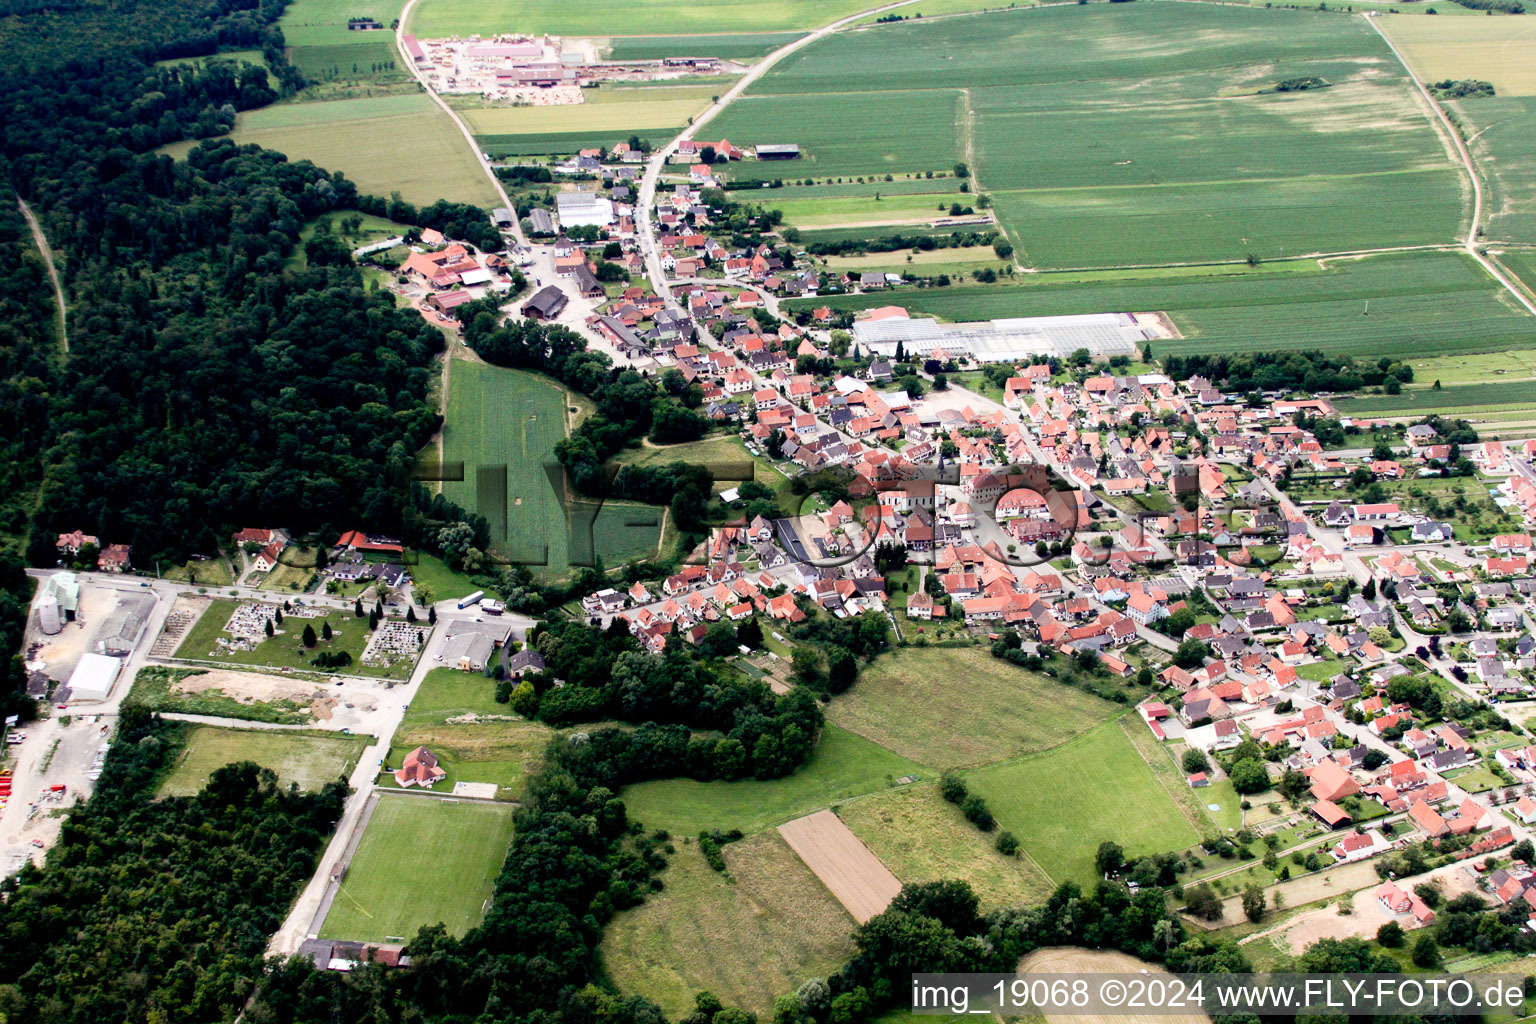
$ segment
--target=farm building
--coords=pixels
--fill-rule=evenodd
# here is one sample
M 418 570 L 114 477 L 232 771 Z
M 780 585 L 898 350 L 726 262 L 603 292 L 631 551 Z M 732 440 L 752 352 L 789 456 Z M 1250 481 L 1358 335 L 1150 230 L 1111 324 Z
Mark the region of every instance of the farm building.
M 854 324 L 854 341 L 864 350 L 888 357 L 894 355 L 899 344 L 907 356 L 924 356 L 941 349 L 950 356 L 966 354 L 980 362 L 1020 361 L 1034 355 L 1066 356 L 1083 347 L 1096 357 L 1135 354 L 1139 342 L 1162 335 L 1152 321 L 1143 322 L 1130 312 L 1083 315 L 1001 319 L 992 321 L 943 324 L 932 318 L 913 318 L 903 315 L 864 320 Z
M 524 317 L 541 320 L 552 320 L 558 317 L 568 303 L 568 299 L 560 289 L 553 285 L 546 285 L 521 306 Z
M 560 225 L 565 229 L 581 226 L 605 227 L 614 222 L 613 203 L 608 199 L 591 193 L 580 192 L 576 193 L 560 193 L 555 196 Z
M 490 217 L 493 224 L 499 228 L 509 228 L 513 226 L 514 222 L 514 217 L 511 211 L 505 207 L 497 207 L 492 210 Z
M 756 147 L 756 155 L 759 160 L 787 160 L 798 159 L 801 155 L 799 146 L 795 144 L 764 144 Z
M 475 298 L 469 291 L 455 291 L 435 293 L 426 300 L 426 304 L 432 307 L 445 316 L 456 317 L 456 309 Z
M 155 607 L 155 598 L 147 594 L 119 594 L 114 609 L 98 632 L 96 646 L 98 653 L 118 657 L 124 657 L 130 654 L 138 642 Z

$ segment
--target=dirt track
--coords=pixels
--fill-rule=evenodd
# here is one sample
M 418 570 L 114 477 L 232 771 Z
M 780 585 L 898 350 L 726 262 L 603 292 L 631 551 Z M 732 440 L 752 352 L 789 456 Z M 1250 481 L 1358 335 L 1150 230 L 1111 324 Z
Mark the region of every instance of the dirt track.
M 901 883 L 831 810 L 824 810 L 779 826 L 779 831 L 786 842 L 858 922 L 863 923 L 883 911 L 900 891 Z

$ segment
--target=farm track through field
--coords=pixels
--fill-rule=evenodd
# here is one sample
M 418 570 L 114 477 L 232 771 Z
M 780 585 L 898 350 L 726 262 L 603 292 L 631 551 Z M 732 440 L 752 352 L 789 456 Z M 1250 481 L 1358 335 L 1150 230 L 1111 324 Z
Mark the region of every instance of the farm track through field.
M 406 51 L 403 40 L 411 11 L 418 0 L 408 0 L 400 12 L 394 36 L 395 48 L 402 64 L 409 69 L 420 86 L 439 108 L 445 112 L 462 134 L 475 159 L 488 178 L 503 208 L 514 211 L 515 207 L 466 123 L 448 103 L 427 85 L 425 77 Z M 527 246 L 528 242 L 518 218 L 514 215 L 512 222 L 512 229 L 519 245 Z
M 54 261 L 51 248 L 34 213 L 26 202 L 18 197 L 18 207 L 32 234 L 35 245 L 42 259 L 54 293 L 57 310 L 57 335 L 63 351 L 67 356 L 69 349 L 67 331 L 67 307 L 61 279 Z
M 1450 139 L 1471 183 L 1473 191 L 1473 207 L 1470 225 L 1464 247 L 1473 258 L 1532 315 L 1536 315 L 1536 306 L 1526 294 L 1512 283 L 1502 270 L 1483 254 L 1477 244 L 1479 228 L 1482 220 L 1483 190 L 1479 172 L 1461 135 L 1429 92 L 1396 45 L 1378 25 L 1376 18 L 1367 16 L 1366 20 L 1387 45 L 1409 77 L 1418 93 L 1434 112 L 1438 125 Z

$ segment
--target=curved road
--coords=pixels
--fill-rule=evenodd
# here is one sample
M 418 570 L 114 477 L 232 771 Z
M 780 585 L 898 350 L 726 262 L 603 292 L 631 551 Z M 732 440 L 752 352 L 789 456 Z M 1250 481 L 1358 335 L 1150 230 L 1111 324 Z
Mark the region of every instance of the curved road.
M 853 14 L 815 30 L 775 51 L 760 61 L 668 144 L 652 154 L 641 182 L 636 204 L 636 230 L 653 289 L 662 299 L 670 299 L 670 292 L 656 247 L 651 215 L 656 190 L 662 170 L 681 142 L 689 140 L 748 87 L 784 58 L 804 47 L 871 15 L 910 5 L 919 0 L 898 0 Z
M 43 262 L 54 293 L 58 314 L 58 335 L 63 351 L 67 356 L 69 349 L 67 330 L 67 309 L 65 296 L 60 276 L 53 258 L 51 248 L 34 213 L 26 202 L 18 197 L 18 207 L 30 230 Z
M 406 52 L 403 43 L 409 15 L 417 0 L 408 0 L 400 13 L 395 34 L 395 45 L 403 65 L 408 68 L 427 94 L 450 118 L 463 135 L 475 158 L 489 179 L 503 207 L 513 213 L 513 232 L 519 245 L 524 246 L 528 244 L 513 205 L 490 164 L 475 139 L 473 134 L 461 118 L 427 83 L 425 76 Z

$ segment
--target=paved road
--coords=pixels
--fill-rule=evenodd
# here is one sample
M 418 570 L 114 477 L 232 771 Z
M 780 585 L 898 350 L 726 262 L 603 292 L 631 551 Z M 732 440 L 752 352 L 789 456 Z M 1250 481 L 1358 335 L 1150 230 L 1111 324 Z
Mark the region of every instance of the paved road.
M 765 57 L 716 100 L 672 141 L 652 154 L 642 178 L 637 200 L 635 217 L 638 239 L 654 292 L 664 299 L 670 298 L 670 292 L 657 247 L 651 218 L 656 189 L 663 169 L 681 142 L 694 138 L 700 128 L 707 124 L 766 72 L 785 58 L 804 47 L 871 15 L 910 5 L 919 0 L 898 0 L 856 13 L 818 29 L 784 46 Z M 409 0 L 407 11 L 416 0 Z
M 395 43 L 401 65 L 409 70 L 421 85 L 428 96 L 446 113 L 463 135 L 473 155 L 489 179 L 501 203 L 513 216 L 513 233 L 520 245 L 527 245 L 527 239 L 523 232 L 514 207 L 490 163 L 468 127 L 462 119 L 427 83 L 425 76 L 406 51 L 403 42 L 411 11 L 417 0 L 408 0 L 400 13 L 395 35 Z

